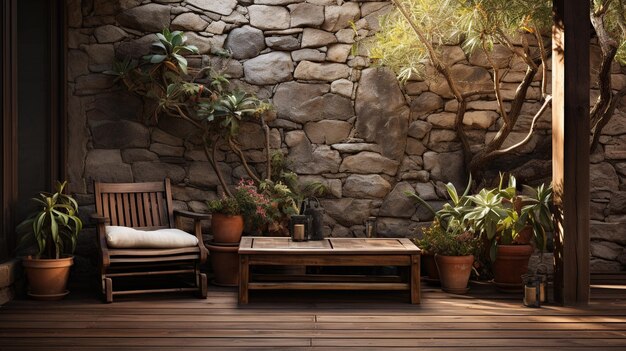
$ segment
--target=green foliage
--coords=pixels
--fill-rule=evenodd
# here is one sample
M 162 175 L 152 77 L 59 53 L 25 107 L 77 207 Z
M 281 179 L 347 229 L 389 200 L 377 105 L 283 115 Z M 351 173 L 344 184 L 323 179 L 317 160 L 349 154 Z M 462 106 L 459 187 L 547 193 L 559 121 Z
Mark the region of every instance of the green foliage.
M 521 205 L 521 209 L 520 222 L 527 223 L 533 228 L 534 233 L 535 245 L 542 250 L 546 248 L 548 232 L 552 232 L 554 228 L 552 210 L 552 187 L 542 184 L 535 188 L 525 186 L 525 190 L 531 194 L 522 198 Z
M 496 244 L 528 244 L 532 238 L 536 246 L 541 250 L 545 249 L 548 232 L 553 231 L 551 203 L 552 188 L 543 184 L 535 188 L 524 186 L 528 194 L 518 194 L 516 180 L 512 175 L 504 186 L 505 176 L 501 175 L 498 187 L 490 189 L 482 189 L 476 194 L 468 196 L 471 180 L 463 194 L 459 195 L 453 184 L 449 183 L 446 187 L 451 201 L 435 212 L 427 202 L 414 193 L 405 194 L 417 200 L 421 205 L 426 205 L 435 215 L 437 226 L 451 235 L 456 236 L 466 233 L 472 233 L 477 238 L 483 238 L 491 244 L 490 251 L 491 261 L 495 260 Z M 529 232 L 528 236 L 521 234 Z
M 182 73 L 187 74 L 187 61 L 181 54 L 185 52 L 193 54 L 198 54 L 198 48 L 193 45 L 184 45 L 187 39 L 181 31 L 170 32 L 169 29 L 164 29 L 162 33 L 157 33 L 158 41 L 153 43 L 152 46 L 158 53 L 147 55 L 142 58 L 153 64 L 158 64 L 164 62 L 174 64 Z
M 296 173 L 290 170 L 290 165 L 281 151 L 275 151 L 271 156 L 271 169 L 272 173 L 269 179 L 265 179 L 260 183 L 259 188 L 262 191 L 269 197 L 274 205 L 268 213 L 273 220 L 268 226 L 267 231 L 274 234 L 280 234 L 289 235 L 288 229 L 289 217 L 300 213 L 300 205 L 304 199 L 308 197 L 323 196 L 327 193 L 327 189 L 321 182 L 310 182 L 302 184 L 298 181 L 298 177 Z
M 38 211 L 31 214 L 31 216 L 17 226 L 17 232 L 22 235 L 20 245 L 24 246 L 35 244 L 37 248 L 36 258 L 59 258 L 64 254 L 70 254 L 74 252 L 76 246 L 77 238 L 82 228 L 82 222 L 78 216 L 78 204 L 71 196 L 63 193 L 68 182 L 57 182 L 55 193 L 48 193 L 44 192 L 40 193 L 38 198 L 32 198 L 40 207 Z
M 394 0 L 394 3 L 405 8 L 410 18 L 410 22 L 397 10 L 381 19 L 381 30 L 376 37 L 376 45 L 370 51 L 371 57 L 396 71 L 401 79 L 405 80 L 415 74 L 424 76 L 427 61 L 442 60 L 442 50 L 447 45 L 461 43 L 467 53 L 480 49 L 490 50 L 497 44 L 510 43 L 522 33 L 527 32 L 545 33 L 552 25 L 551 20 L 552 2 L 547 0 L 471 0 L 467 1 L 451 0 Z M 431 43 L 434 53 L 437 57 L 433 58 L 424 41 Z M 422 35 L 424 40 L 419 40 L 418 35 Z
M 597 7 L 602 5 L 606 6 L 608 4 L 606 15 L 605 26 L 611 37 L 616 39 L 618 50 L 614 59 L 622 65 L 626 65 L 626 1 L 622 0 L 611 1 L 605 0 L 604 1 L 597 0 L 594 1 L 596 9 Z
M 458 256 L 477 255 L 480 251 L 480 239 L 474 236 L 472 232 L 467 231 L 461 232 L 455 232 L 444 229 L 436 219 L 430 227 L 422 229 L 423 235 L 421 239 L 415 240 L 417 245 L 423 250 L 431 254 L 435 254 L 447 256 Z
M 211 213 L 220 213 L 228 215 L 243 215 L 247 225 L 250 227 L 257 227 L 262 226 L 272 221 L 272 216 L 271 212 L 273 207 L 272 200 L 250 180 L 245 180 L 241 179 L 232 195 L 232 196 L 208 201 L 207 205 Z

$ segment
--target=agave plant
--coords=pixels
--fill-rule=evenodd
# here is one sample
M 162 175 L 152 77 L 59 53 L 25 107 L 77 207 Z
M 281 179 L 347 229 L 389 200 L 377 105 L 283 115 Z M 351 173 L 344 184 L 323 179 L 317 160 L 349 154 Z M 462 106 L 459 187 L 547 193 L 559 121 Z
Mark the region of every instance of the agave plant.
M 447 231 L 451 231 L 458 234 L 467 230 L 468 229 L 465 216 L 471 209 L 471 203 L 468 197 L 469 192 L 471 188 L 472 181 L 471 174 L 468 183 L 463 193 L 459 195 L 459 193 L 454 184 L 450 183 L 446 184 L 445 187 L 451 202 L 444 204 L 442 208 L 437 211 L 426 201 L 413 192 L 407 192 L 404 194 L 416 200 L 433 214 L 441 227 Z
M 143 58 L 153 64 L 164 63 L 169 68 L 173 70 L 180 69 L 182 73 L 187 74 L 187 59 L 181 55 L 184 52 L 192 54 L 198 54 L 198 48 L 193 45 L 189 45 L 185 44 L 187 39 L 180 30 L 171 32 L 166 27 L 162 32 L 156 34 L 159 40 L 151 45 L 160 52 L 144 56 Z
M 51 258 L 56 259 L 60 258 L 62 254 L 72 254 L 76 248 L 77 238 L 82 228 L 82 222 L 78 215 L 78 205 L 75 199 L 63 192 L 68 182 L 57 182 L 55 193 L 40 193 L 38 198 L 32 198 L 39 206 L 39 211 L 35 212 L 17 227 L 17 231 L 23 234 L 21 244 L 23 246 L 30 244 L 36 244 L 38 251 L 36 255 L 37 258 Z
M 535 188 L 526 186 L 525 188 L 531 195 L 525 196 L 522 203 L 523 206 L 521 210 L 520 221 L 528 224 L 532 226 L 536 246 L 541 249 L 545 249 L 547 244 L 548 232 L 552 232 L 554 228 L 552 205 L 552 187 L 542 184 Z

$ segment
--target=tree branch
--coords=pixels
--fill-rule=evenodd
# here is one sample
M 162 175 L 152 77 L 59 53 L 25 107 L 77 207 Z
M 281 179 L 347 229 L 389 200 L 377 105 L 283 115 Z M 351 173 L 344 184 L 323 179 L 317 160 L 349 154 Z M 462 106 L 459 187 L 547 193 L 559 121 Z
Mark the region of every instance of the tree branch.
M 260 116 L 260 120 L 261 126 L 264 132 L 264 136 L 266 159 L 267 160 L 266 165 L 266 173 L 265 178 L 269 180 L 271 180 L 272 168 L 271 162 L 270 139 L 270 129 L 268 125 L 266 124 L 264 116 Z
M 501 94 L 500 85 L 501 77 L 499 69 L 489 54 L 488 50 L 486 48 L 486 44 L 483 40 L 482 45 L 483 51 L 489 63 L 493 69 L 494 75 L 493 79 L 494 85 L 494 90 L 497 102 L 499 107 L 500 113 L 503 119 L 505 124 L 510 122 L 509 117 L 504 106 Z
M 227 141 L 230 147 L 240 159 L 244 168 L 246 172 L 250 177 L 252 179 L 258 184 L 262 181 L 253 173 L 248 164 L 242 151 L 233 139 L 232 137 L 228 137 Z
M 621 100 L 626 94 L 626 87 L 613 96 L 612 95 L 611 101 L 595 125 L 592 126 L 592 141 L 590 147 L 591 153 L 595 150 L 598 144 L 601 133 L 604 127 L 608 124 Z
M 597 75 L 598 86 L 600 93 L 590 113 L 590 119 L 592 138 L 590 145 L 591 153 L 595 150 L 599 142 L 602 130 L 609 122 L 620 100 L 626 93 L 626 88 L 613 95 L 611 84 L 611 67 L 618 49 L 618 44 L 616 40 L 612 38 L 610 34 L 606 29 L 604 21 L 608 5 L 608 1 L 597 11 L 591 10 L 590 19 L 597 35 L 602 53 L 602 60 L 600 68 Z
M 524 145 L 529 141 L 533 134 L 535 129 L 535 125 L 537 121 L 544 113 L 547 109 L 548 105 L 552 102 L 552 96 L 548 95 L 545 100 L 539 111 L 534 116 L 528 133 L 525 138 L 516 144 L 509 147 L 505 149 L 495 150 L 491 154 L 484 156 L 488 159 L 511 152 L 520 147 Z
M 203 147 L 205 155 L 209 163 L 216 174 L 224 192 L 226 193 L 229 198 L 233 196 L 228 186 L 225 181 L 221 170 L 217 164 L 215 160 L 216 151 L 218 143 L 219 143 L 219 139 L 217 139 L 213 142 L 210 142 L 205 134 L 203 138 L 204 144 L 203 142 Z M 209 144 L 212 144 L 212 148 L 209 150 Z
M 541 82 L 541 88 L 542 98 L 546 98 L 548 96 L 547 89 L 548 72 L 547 67 L 547 54 L 544 43 L 543 38 L 536 25 L 533 32 L 537 40 L 540 53 L 542 77 Z

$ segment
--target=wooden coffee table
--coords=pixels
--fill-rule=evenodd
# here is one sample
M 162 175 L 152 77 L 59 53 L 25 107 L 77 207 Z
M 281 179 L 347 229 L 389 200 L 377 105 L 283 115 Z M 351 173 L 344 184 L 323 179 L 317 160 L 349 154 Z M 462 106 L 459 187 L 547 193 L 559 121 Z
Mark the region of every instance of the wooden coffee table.
M 249 290 L 316 289 L 327 290 L 410 290 L 410 301 L 414 304 L 420 304 L 420 250 L 411 240 L 404 238 L 329 238 L 319 241 L 293 242 L 289 237 L 243 237 L 239 249 L 240 264 L 239 303 L 244 304 L 248 303 Z M 274 274 L 271 279 L 258 279 L 249 272 L 252 265 L 289 266 L 395 266 L 404 274 L 389 276 L 382 276 L 371 274 L 350 275 L 338 274 L 302 274 L 298 275 Z

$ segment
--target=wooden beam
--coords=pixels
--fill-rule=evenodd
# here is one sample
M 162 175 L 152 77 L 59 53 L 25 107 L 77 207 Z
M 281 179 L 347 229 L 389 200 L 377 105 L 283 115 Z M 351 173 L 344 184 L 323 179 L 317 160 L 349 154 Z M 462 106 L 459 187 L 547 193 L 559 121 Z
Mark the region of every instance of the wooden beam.
M 589 88 L 590 84 L 589 57 L 590 27 L 589 14 L 590 0 L 553 0 L 554 12 L 552 67 L 552 92 L 553 96 L 552 111 L 553 176 L 554 202 L 557 211 L 556 216 L 555 241 L 556 245 L 555 256 L 556 265 L 555 274 L 555 299 L 566 305 L 584 305 L 589 303 L 589 171 Z
M 17 95 L 17 0 L 7 0 L 2 3 L 2 40 L 2 110 L 0 154 L 2 158 L 0 162 L 0 198 L 1 204 L 0 223 L 0 261 L 10 255 L 15 245 L 14 230 L 14 208 L 17 198 Z

